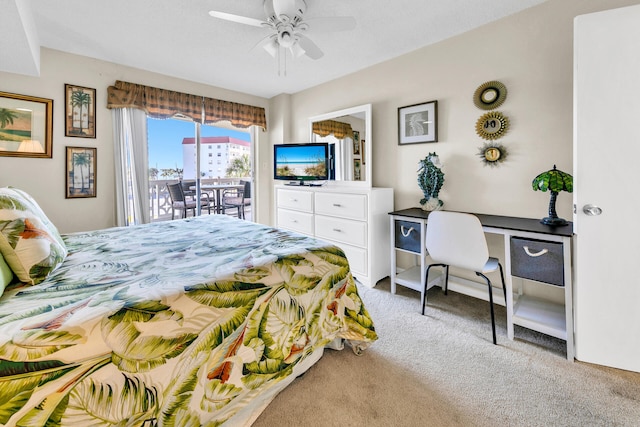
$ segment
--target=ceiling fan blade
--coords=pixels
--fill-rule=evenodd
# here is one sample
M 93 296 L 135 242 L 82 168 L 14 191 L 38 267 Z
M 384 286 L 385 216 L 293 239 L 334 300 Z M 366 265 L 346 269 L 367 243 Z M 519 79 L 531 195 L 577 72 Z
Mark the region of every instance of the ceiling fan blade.
M 320 58 L 324 55 L 318 46 L 308 38 L 302 34 L 298 34 L 298 43 L 303 50 L 304 50 L 306 55 L 312 59 L 316 60 Z
M 215 18 L 221 19 L 238 23 L 259 27 L 263 27 L 265 24 L 265 22 L 254 18 L 246 17 L 232 14 L 224 12 L 217 11 L 211 10 L 213 11 L 209 11 L 209 15 Z
M 291 46 L 290 50 L 294 58 L 298 58 L 302 56 L 306 53 L 299 43 L 297 43 L 292 46 Z
M 354 17 L 327 17 L 323 18 L 313 18 L 305 19 L 305 23 L 308 24 L 310 30 L 314 32 L 329 32 L 348 31 L 356 28 L 356 21 Z

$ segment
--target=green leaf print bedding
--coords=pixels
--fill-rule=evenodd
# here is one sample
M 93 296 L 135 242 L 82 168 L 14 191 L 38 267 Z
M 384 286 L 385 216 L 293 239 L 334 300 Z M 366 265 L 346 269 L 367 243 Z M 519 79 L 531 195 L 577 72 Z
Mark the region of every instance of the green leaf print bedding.
M 342 337 L 360 351 L 377 339 L 373 323 L 360 298 L 345 255 L 339 248 L 318 240 L 221 215 L 213 215 L 181 220 L 63 235 L 69 253 L 63 264 L 39 285 L 9 287 L 0 299 L 0 426 L 190 426 L 247 425 L 253 421 L 277 393 L 318 359 L 326 345 Z

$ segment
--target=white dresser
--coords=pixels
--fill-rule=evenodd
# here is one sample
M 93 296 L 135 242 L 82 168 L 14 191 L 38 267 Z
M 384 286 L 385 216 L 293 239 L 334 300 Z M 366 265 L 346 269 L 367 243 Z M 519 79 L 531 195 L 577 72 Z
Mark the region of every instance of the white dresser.
M 275 186 L 276 212 L 276 227 L 284 228 L 321 239 L 340 247 L 346 253 L 352 273 L 362 284 L 372 287 L 380 280 L 390 274 L 390 232 L 388 224 L 388 213 L 393 211 L 393 188 L 313 187 L 284 186 Z

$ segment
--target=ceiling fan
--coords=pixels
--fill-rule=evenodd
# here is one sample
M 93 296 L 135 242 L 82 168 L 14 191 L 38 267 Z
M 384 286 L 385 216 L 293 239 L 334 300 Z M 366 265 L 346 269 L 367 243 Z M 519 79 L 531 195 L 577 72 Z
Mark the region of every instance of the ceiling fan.
M 354 17 L 334 17 L 303 19 L 307 6 L 305 0 L 264 0 L 263 4 L 266 18 L 262 20 L 213 10 L 209 12 L 212 17 L 257 27 L 263 27 L 272 30 L 270 34 L 257 43 L 255 47 L 263 47 L 271 56 L 279 58 L 281 50 L 290 52 L 296 58 L 305 55 L 314 60 L 321 58 L 324 54 L 320 48 L 309 38 L 304 34 L 310 29 L 314 32 L 348 31 L 355 28 L 356 24 Z

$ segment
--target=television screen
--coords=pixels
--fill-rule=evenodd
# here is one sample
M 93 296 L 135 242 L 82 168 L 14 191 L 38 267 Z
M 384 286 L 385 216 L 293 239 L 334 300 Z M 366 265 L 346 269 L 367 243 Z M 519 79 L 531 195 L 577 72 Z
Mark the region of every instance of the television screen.
M 274 179 L 289 180 L 327 180 L 329 171 L 329 151 L 327 143 L 309 143 L 307 144 L 278 144 L 274 145 Z

